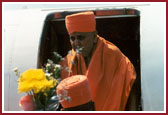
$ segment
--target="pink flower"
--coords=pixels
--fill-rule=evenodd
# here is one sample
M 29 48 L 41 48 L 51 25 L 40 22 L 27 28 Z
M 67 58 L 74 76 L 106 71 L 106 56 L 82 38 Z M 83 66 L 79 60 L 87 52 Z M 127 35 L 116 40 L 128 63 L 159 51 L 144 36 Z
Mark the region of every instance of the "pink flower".
M 21 98 L 19 102 L 20 107 L 23 108 L 24 111 L 33 111 L 35 109 L 35 105 L 33 101 L 33 97 L 29 95 L 28 95 L 21 97 Z

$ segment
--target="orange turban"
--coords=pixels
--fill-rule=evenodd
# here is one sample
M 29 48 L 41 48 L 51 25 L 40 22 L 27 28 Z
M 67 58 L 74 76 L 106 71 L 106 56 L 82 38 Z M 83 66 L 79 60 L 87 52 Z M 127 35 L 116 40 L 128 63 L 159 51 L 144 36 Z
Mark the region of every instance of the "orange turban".
M 83 12 L 70 15 L 66 16 L 66 20 L 65 24 L 66 22 L 66 27 L 68 31 L 69 35 L 70 34 L 74 32 L 92 32 L 96 30 L 96 22 L 94 13 L 90 11 L 91 12 Z
M 57 87 L 57 92 L 58 96 L 60 94 L 64 96 L 64 92 L 67 91 L 67 93 L 68 91 L 67 96 L 69 96 L 71 100 L 69 103 L 67 100 L 62 101 L 61 104 L 64 108 L 68 108 L 77 106 L 87 103 L 92 100 L 91 93 L 91 91 L 87 77 L 83 75 L 74 75 L 76 76 L 69 77 L 61 81 Z

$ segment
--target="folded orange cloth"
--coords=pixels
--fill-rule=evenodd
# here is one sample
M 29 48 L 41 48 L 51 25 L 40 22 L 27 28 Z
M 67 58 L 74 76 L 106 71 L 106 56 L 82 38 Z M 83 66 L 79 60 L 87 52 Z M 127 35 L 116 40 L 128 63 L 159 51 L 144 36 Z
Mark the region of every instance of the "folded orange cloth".
M 94 13 L 90 11 L 91 12 L 83 12 L 70 15 L 66 16 L 65 23 L 66 23 L 66 27 L 68 31 L 69 35 L 70 34 L 74 32 L 92 32 L 96 30 L 95 27 L 96 29 L 96 22 Z
M 64 59 L 61 63 L 62 66 L 68 66 L 69 68 L 72 72 L 67 72 L 63 70 L 62 69 L 61 75 L 62 79 L 69 77 L 73 75 L 80 74 L 86 75 L 89 81 L 92 93 L 92 101 L 95 102 L 95 106 L 97 111 L 114 111 L 125 110 L 125 108 L 130 91 L 135 79 L 136 79 L 136 74 L 133 66 L 129 59 L 113 44 L 98 36 L 98 42 L 95 50 L 92 56 L 88 69 L 86 69 L 86 67 L 85 62 L 83 57 L 72 50 Z M 71 62 L 73 61 L 74 63 Z
M 62 96 L 66 96 L 66 90 L 67 92 L 67 96 L 69 96 L 71 101 L 70 102 L 66 100 L 62 101 L 61 104 L 64 108 L 68 108 L 73 107 L 87 103 L 92 100 L 91 93 L 91 91 L 87 77 L 83 75 L 74 75 L 76 76 L 72 76 L 65 79 L 61 81 L 57 87 L 57 94 L 59 95 L 61 94 Z

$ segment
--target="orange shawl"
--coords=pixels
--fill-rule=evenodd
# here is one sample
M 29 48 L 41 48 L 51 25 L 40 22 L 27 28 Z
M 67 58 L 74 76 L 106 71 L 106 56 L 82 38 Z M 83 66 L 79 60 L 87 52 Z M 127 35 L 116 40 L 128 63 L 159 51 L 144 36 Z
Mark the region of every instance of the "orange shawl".
M 88 70 L 86 68 L 85 62 L 83 57 L 72 50 L 65 58 L 60 64 L 64 67 L 68 66 L 70 70 L 69 72 L 64 70 L 65 69 L 62 70 L 61 75 L 62 79 L 69 77 L 73 75 L 81 74 L 82 75 L 86 75 L 88 78 L 92 93 L 92 99 L 95 103 L 96 110 L 99 111 L 118 111 L 125 110 L 125 108 L 130 91 L 135 79 L 136 79 L 136 74 L 134 70 L 134 68 L 132 64 L 126 56 L 113 44 L 98 36 L 98 42 L 89 65 Z

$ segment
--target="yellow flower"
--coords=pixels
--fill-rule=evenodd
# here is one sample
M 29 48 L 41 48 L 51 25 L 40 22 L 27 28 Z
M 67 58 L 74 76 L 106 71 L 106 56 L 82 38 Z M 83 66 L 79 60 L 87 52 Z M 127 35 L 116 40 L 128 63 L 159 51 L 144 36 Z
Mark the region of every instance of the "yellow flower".
M 35 94 L 36 93 L 43 92 L 47 89 L 53 88 L 56 84 L 54 80 L 52 79 L 47 80 L 46 76 L 45 75 L 45 74 L 42 69 L 30 69 L 28 70 L 21 74 L 21 75 L 18 81 L 18 92 L 21 93 L 27 92 L 33 90 Z
M 49 95 L 46 93 L 43 94 L 47 97 Z

